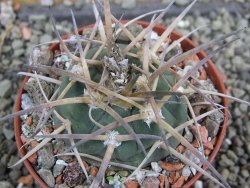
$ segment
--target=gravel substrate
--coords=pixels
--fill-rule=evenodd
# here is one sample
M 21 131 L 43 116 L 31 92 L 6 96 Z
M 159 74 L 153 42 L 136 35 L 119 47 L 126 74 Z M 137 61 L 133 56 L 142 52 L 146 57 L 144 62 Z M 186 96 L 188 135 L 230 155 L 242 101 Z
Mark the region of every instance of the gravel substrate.
M 46 42 L 54 38 L 53 32 L 46 16 L 44 15 L 34 15 L 24 22 L 20 22 L 18 17 L 15 19 L 11 34 L 7 36 L 1 49 L 2 53 L 0 59 L 0 116 L 8 114 L 12 111 L 16 93 L 22 79 L 23 78 L 15 74 L 20 70 L 22 65 L 28 61 L 28 55 L 33 45 L 40 43 Z M 239 187 L 246 188 L 250 187 L 249 168 L 250 170 L 250 115 L 249 108 L 245 105 L 237 103 L 231 103 L 230 107 L 231 117 L 227 134 L 221 150 L 216 159 L 215 165 L 218 170 L 227 180 L 232 187 Z M 214 61 L 226 78 L 225 82 L 231 95 L 245 100 L 250 101 L 250 29 L 239 34 L 240 39 L 228 47 L 224 51 L 213 58 Z M 229 14 L 225 9 L 220 9 L 219 11 L 211 13 L 207 15 L 200 15 L 197 10 L 187 16 L 179 25 L 177 30 L 184 34 L 193 29 L 202 25 L 208 25 L 202 30 L 192 35 L 193 40 L 200 43 L 211 40 L 214 37 L 249 25 L 250 18 L 250 14 Z M 18 182 L 25 182 L 21 178 L 29 178 L 27 171 L 22 164 L 12 169 L 6 168 L 19 159 L 14 139 L 13 124 L 12 120 L 0 124 L 0 188 L 6 188 L 17 187 Z M 66 21 L 58 23 L 58 28 L 61 34 L 69 33 L 72 29 L 72 24 Z M 214 187 L 218 187 L 204 177 L 203 181 L 196 184 L 197 187 Z M 1 35 L 5 29 L 3 22 L 0 27 Z M 32 187 L 40 187 L 34 184 L 29 185 L 24 185 L 25 188 Z M 179 0 L 178 3 L 188 2 L 190 0 Z M 23 35 L 30 31 L 31 36 Z M 169 17 L 164 24 L 170 23 Z M 130 5 L 137 6 L 131 1 Z M 240 3 L 244 0 L 238 0 Z M 115 1 L 119 4 L 119 0 Z
M 229 122 L 227 135 L 219 154 L 216 158 L 215 167 L 224 177 L 232 187 L 242 187 L 246 188 L 250 187 L 249 169 L 250 153 L 250 116 L 249 107 L 235 102 L 230 104 L 231 117 Z M 228 89 L 228 93 L 233 96 L 248 101 L 250 100 L 250 59 L 249 61 L 250 55 L 250 29 L 247 29 L 246 31 L 239 33 L 239 40 L 228 47 L 220 54 L 213 58 L 214 62 L 220 70 L 225 76 L 226 80 L 225 83 Z M 249 15 L 239 15 L 241 14 L 234 15 L 230 14 L 225 10 L 223 9 L 217 12 L 212 12 L 208 15 L 202 15 L 202 17 L 197 13 L 191 16 L 187 16 L 180 25 L 181 26 L 177 30 L 182 33 L 186 33 L 196 27 L 206 24 L 209 26 L 197 33 L 192 36 L 193 40 L 201 43 L 209 40 L 224 33 L 227 33 L 249 25 Z M 204 179 L 203 187 L 218 187 L 211 182 Z M 199 187 L 199 183 L 197 183 L 197 187 Z

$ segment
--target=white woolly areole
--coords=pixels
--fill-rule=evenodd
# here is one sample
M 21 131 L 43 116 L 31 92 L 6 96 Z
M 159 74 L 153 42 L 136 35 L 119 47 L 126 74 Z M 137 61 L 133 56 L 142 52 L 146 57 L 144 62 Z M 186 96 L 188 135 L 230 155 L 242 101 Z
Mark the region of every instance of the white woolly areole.
M 192 65 L 187 65 L 183 68 L 185 69 L 181 69 L 176 72 L 182 77 L 194 68 L 193 67 Z M 197 73 L 196 71 L 194 76 L 197 78 L 199 78 L 200 74 L 198 70 Z
M 83 68 L 81 65 L 73 65 L 71 71 L 72 73 L 76 74 L 83 75 L 83 71 L 84 73 Z
M 184 92 L 184 88 L 181 86 L 175 91 L 182 93 Z
M 151 34 L 150 38 L 153 40 L 157 40 L 159 37 L 159 36 L 156 32 L 152 31 Z
M 121 143 L 116 140 L 117 135 L 118 135 L 120 134 L 116 131 L 111 131 L 106 134 L 108 137 L 106 141 L 105 139 L 104 145 L 115 145 L 117 147 L 121 145 Z
M 148 115 L 147 118 L 144 119 L 144 122 L 147 123 L 147 124 L 150 128 L 150 125 L 152 121 L 155 117 L 155 114 L 153 109 L 150 103 L 146 103 L 148 104 L 145 106 L 145 109 L 141 110 L 141 113 L 146 113 Z M 160 118 L 165 119 L 163 115 L 162 116 L 162 112 L 160 109 L 159 114 Z
M 78 40 L 77 35 L 71 35 L 69 38 L 69 43 L 72 44 L 76 44 L 77 42 L 77 38 Z
M 82 94 L 86 97 L 90 97 L 91 99 L 91 101 L 88 105 L 88 106 L 94 108 L 92 109 L 97 109 L 98 107 L 97 108 L 96 104 L 100 103 L 98 102 L 103 100 L 103 95 L 102 95 L 98 92 L 92 91 L 90 96 L 90 94 L 89 94 L 88 90 L 84 88 L 84 93 Z
M 42 137 L 38 138 L 40 137 L 35 137 L 35 140 L 39 141 L 38 142 L 43 140 L 43 138 Z M 44 135 L 41 131 L 37 133 L 37 136 L 43 136 Z
M 137 80 L 135 85 L 136 85 L 137 88 L 140 88 L 145 86 L 146 85 L 147 85 L 148 80 L 146 76 L 144 74 L 140 76 L 139 76 Z

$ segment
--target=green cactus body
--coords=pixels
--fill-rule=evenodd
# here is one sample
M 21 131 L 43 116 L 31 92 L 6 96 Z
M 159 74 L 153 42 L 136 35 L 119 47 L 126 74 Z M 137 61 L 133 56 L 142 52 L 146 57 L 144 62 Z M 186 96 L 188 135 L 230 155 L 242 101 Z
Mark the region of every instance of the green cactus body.
M 71 105 L 58 106 L 56 109 L 61 116 L 69 120 L 72 125 L 72 132 L 79 134 L 88 134 L 97 130 L 99 128 L 93 124 L 88 115 L 89 107 L 87 104 L 69 104 Z M 138 166 L 144 158 L 145 156 L 136 142 L 136 141 L 123 141 L 120 146 L 116 148 L 112 158 L 112 162 L 117 162 L 134 166 Z M 162 114 L 167 122 L 174 128 L 187 120 L 187 109 L 186 104 L 182 103 L 182 99 L 176 96 L 171 96 L 170 103 L 166 103 L 162 108 Z M 106 149 L 102 141 L 89 141 L 77 147 L 78 151 L 84 153 L 93 155 L 101 158 L 104 154 Z M 152 122 L 149 127 L 142 119 L 137 121 L 131 122 L 129 124 L 133 129 L 136 134 L 141 134 L 160 135 L 160 130 L 158 125 Z M 92 116 L 96 121 L 105 126 L 106 125 L 116 121 L 115 119 L 104 110 L 98 108 L 92 110 Z M 125 109 L 115 105 L 111 101 L 110 107 L 123 118 L 140 113 L 139 110 L 133 107 L 129 109 Z M 83 96 L 85 87 L 83 83 L 76 82 L 67 93 L 64 98 Z M 168 155 L 166 151 L 161 149 L 157 149 L 147 162 L 157 161 Z M 102 71 L 101 67 L 91 67 L 90 70 L 92 80 L 99 82 Z M 169 88 L 163 81 L 159 80 L 156 91 L 169 91 Z M 176 82 L 176 77 L 170 73 L 166 73 L 164 76 L 167 81 L 172 85 Z M 147 152 L 156 140 L 144 140 L 142 142 Z M 66 87 L 69 82 L 69 78 L 63 78 L 59 94 Z M 175 138 L 170 138 L 169 143 L 175 149 L 179 143 Z M 128 134 L 126 130 L 121 126 L 117 127 L 119 128 L 113 129 L 119 132 L 119 134 Z M 139 59 L 129 58 L 129 64 L 139 64 Z M 88 54 L 87 58 L 91 58 L 97 49 L 91 49 Z M 103 59 L 107 52 L 104 49 L 97 59 Z

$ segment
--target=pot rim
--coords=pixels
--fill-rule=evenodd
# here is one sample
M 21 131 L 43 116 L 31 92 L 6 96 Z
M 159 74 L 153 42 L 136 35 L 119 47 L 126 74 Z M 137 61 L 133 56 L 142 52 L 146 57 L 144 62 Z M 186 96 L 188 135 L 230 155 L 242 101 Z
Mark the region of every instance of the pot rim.
M 225 109 L 223 109 L 224 115 L 224 121 L 217 135 L 217 140 L 214 148 L 212 152 L 209 157 L 209 162 L 212 162 L 216 156 L 223 142 L 228 124 L 228 114 L 226 110 L 229 103 L 227 98 L 222 98 L 222 103 Z M 212 81 L 218 91 L 225 94 L 227 93 L 226 88 L 225 88 L 222 75 L 211 60 L 208 60 L 207 65 L 205 68 L 208 76 Z M 22 158 L 26 153 L 24 146 L 23 148 L 23 143 L 21 139 L 21 120 L 19 115 L 14 118 L 14 125 L 15 137 L 17 145 L 18 150 Z M 24 164 L 27 169 L 32 176 L 39 184 L 43 188 L 48 188 L 47 184 L 43 181 L 37 173 L 28 159 L 24 160 Z M 15 112 L 20 111 L 21 109 L 21 96 L 23 92 L 25 84 L 30 77 L 26 76 L 23 81 L 18 91 L 18 92 L 15 104 Z M 196 47 L 193 41 L 188 38 L 186 38 L 181 44 L 185 51 Z M 187 181 L 183 188 L 187 188 L 192 186 L 203 174 L 199 172 L 193 177 Z M 161 35 L 167 28 L 161 25 L 156 25 L 153 30 Z M 174 30 L 169 37 L 174 41 L 183 36 Z M 59 48 L 59 43 L 54 43 L 47 49 L 54 51 Z M 144 27 L 144 28 L 148 26 L 150 22 L 140 21 L 136 21 L 136 23 Z M 78 31 L 81 32 L 85 29 L 92 28 L 95 24 L 90 24 L 79 29 Z M 202 51 L 196 55 L 198 55 L 199 59 L 203 59 L 206 55 L 204 51 Z M 68 38 L 69 34 L 74 34 L 74 32 L 68 34 L 63 36 L 62 39 Z M 130 20 L 123 20 L 122 23 L 126 23 Z M 203 169 L 206 170 L 207 166 L 203 164 Z

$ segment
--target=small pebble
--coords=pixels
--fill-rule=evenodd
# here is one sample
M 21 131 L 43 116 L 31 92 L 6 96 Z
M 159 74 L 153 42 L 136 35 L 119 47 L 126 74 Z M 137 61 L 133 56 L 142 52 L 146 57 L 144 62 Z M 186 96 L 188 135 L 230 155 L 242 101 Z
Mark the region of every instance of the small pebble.
M 0 98 L 3 97 L 9 97 L 9 96 L 11 92 L 11 86 L 12 88 L 11 81 L 6 79 L 1 81 L 0 82 Z
M 237 98 L 241 98 L 245 93 L 245 91 L 241 89 L 235 88 L 232 89 L 233 96 Z
M 10 182 L 6 181 L 0 181 L 0 187 L 3 188 L 14 188 L 14 187 Z
M 43 35 L 40 39 L 40 43 L 44 43 L 52 41 L 52 39 L 51 35 L 48 35 L 47 34 Z
M 136 4 L 136 0 L 125 0 L 127 1 L 122 1 L 122 3 L 121 7 L 125 9 L 130 9 L 135 8 Z
M 56 163 L 53 168 L 53 173 L 54 177 L 56 177 L 61 174 L 65 167 L 65 165 Z
M 230 173 L 230 171 L 226 168 L 222 170 L 221 174 L 225 179 L 226 181 Z
M 12 43 L 12 48 L 15 50 L 22 48 L 24 43 L 22 40 L 14 40 Z
M 158 178 L 156 177 L 148 177 L 143 181 L 142 188 L 159 188 L 160 182 Z
M 160 171 L 161 173 L 162 169 L 157 162 L 151 162 L 151 167 L 153 171 L 154 169 L 154 171 L 159 173 Z
M 233 152 L 235 151 L 229 150 L 227 152 L 227 156 L 236 163 L 238 160 L 238 156 Z
M 53 151 L 53 148 L 51 144 L 47 144 L 47 145 L 43 147 L 43 148 L 38 151 L 38 164 L 42 166 L 42 167 L 46 169 L 50 169 L 55 163 L 55 159 Z
M 184 6 L 190 3 L 190 0 L 176 0 L 176 4 L 180 6 Z
M 189 166 L 186 165 L 182 170 L 182 176 L 185 176 L 189 177 L 191 175 L 191 171 Z
M 3 127 L 3 132 L 6 138 L 6 139 L 10 140 L 14 138 L 14 131 L 12 127 L 10 128 L 9 128 L 6 126 Z
M 46 182 L 49 187 L 54 187 L 55 183 L 55 179 L 51 171 L 46 169 L 43 169 L 43 168 L 39 170 L 38 173 L 42 179 Z

